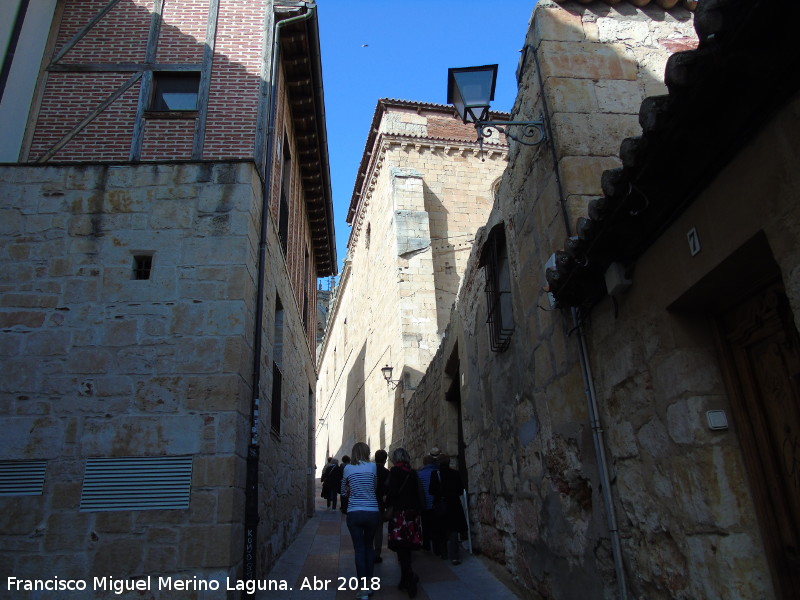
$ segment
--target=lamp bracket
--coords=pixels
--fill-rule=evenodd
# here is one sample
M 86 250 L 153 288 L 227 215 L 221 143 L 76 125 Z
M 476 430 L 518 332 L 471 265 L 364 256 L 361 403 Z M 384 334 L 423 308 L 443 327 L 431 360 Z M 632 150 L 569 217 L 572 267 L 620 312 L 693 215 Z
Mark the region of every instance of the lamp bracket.
M 492 129 L 504 134 L 508 138 L 525 145 L 534 146 L 546 141 L 547 137 L 544 122 L 541 114 L 539 120 L 527 121 L 485 121 L 483 120 L 475 121 L 475 127 L 477 131 L 481 157 L 483 160 L 483 139 L 492 136 Z M 508 127 L 520 127 L 521 129 L 516 135 L 508 131 Z M 529 140 L 520 138 L 532 138 Z
M 539 120 L 527 121 L 476 121 L 475 125 L 481 144 L 484 137 L 490 137 L 493 129 L 522 144 L 533 146 L 544 142 L 547 138 L 543 119 L 540 114 Z M 508 131 L 508 127 L 521 127 L 521 131 L 515 135 Z M 531 138 L 533 139 L 527 140 L 520 138 Z

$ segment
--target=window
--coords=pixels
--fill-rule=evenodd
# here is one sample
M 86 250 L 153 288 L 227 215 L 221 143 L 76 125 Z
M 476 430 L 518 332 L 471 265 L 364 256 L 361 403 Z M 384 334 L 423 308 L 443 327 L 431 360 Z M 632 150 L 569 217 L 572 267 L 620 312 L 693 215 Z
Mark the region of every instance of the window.
M 304 291 L 303 304 L 303 326 L 305 331 L 308 332 L 309 310 L 309 288 L 313 282 L 309 281 L 310 272 L 310 259 L 309 250 L 306 248 L 304 256 L 304 268 L 303 273 L 304 277 L 303 284 Z
M 155 71 L 153 75 L 153 91 L 150 110 L 155 111 L 196 111 L 200 77 L 200 72 L 185 72 Z
M 281 245 L 284 255 L 287 255 L 288 243 L 289 217 L 290 183 L 291 185 L 291 155 L 288 143 L 288 137 L 284 135 L 283 156 L 281 171 L 281 183 L 279 213 L 279 236 Z
M 282 375 L 281 371 L 276 363 L 273 363 L 273 380 L 271 404 L 271 428 L 276 433 L 280 433 L 281 427 L 281 416 L 282 404 L 281 400 L 282 384 Z
M 282 392 L 282 361 L 283 339 L 284 332 L 283 328 L 284 310 L 279 296 L 276 296 L 276 303 L 274 327 L 273 362 L 273 379 L 271 401 L 271 425 L 272 431 L 279 434 L 281 429 L 281 416 L 282 404 L 281 400 Z
M 514 328 L 512 309 L 511 284 L 511 278 L 506 246 L 504 222 L 494 226 L 490 232 L 481 253 L 480 264 L 485 270 L 488 315 L 487 320 L 491 349 L 496 352 L 503 352 L 508 348 Z
M 148 254 L 143 254 L 139 255 L 134 255 L 133 260 L 133 266 L 132 279 L 137 280 L 149 280 L 151 275 L 153 255 Z

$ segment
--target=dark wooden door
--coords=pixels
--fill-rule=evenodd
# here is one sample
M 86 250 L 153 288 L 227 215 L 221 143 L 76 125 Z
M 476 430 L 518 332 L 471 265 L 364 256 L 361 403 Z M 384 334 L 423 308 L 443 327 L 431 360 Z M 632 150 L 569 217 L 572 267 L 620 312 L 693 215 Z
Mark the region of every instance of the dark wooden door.
M 718 313 L 717 317 L 728 385 L 731 395 L 734 416 L 748 470 L 768 561 L 771 567 L 778 597 L 788 599 L 800 599 L 800 340 L 784 290 L 779 281 L 764 287 L 736 305 Z

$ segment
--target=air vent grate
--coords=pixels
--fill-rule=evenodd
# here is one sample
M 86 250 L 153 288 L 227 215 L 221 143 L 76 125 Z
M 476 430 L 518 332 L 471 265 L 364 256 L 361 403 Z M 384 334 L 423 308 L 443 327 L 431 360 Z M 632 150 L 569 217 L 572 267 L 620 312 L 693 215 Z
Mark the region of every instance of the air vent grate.
M 42 495 L 44 484 L 46 465 L 46 460 L 20 460 L 18 461 L 0 461 L 0 496 L 25 496 Z
M 108 511 L 187 509 L 189 505 L 192 469 L 192 456 L 170 456 L 159 457 L 91 458 L 87 460 L 80 508 L 81 512 Z

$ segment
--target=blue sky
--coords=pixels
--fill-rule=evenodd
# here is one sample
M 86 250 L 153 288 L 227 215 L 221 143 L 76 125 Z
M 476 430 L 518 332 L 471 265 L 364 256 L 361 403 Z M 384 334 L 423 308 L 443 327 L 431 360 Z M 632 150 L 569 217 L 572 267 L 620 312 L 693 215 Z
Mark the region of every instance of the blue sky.
M 318 6 L 326 112 L 338 258 L 340 271 L 350 230 L 345 220 L 358 168 L 377 101 L 386 98 L 446 104 L 447 68 L 499 63 L 497 87 L 492 110 L 511 111 L 516 95 L 515 73 L 535 0 L 508 0 L 500 2 L 483 0 L 317 0 Z

